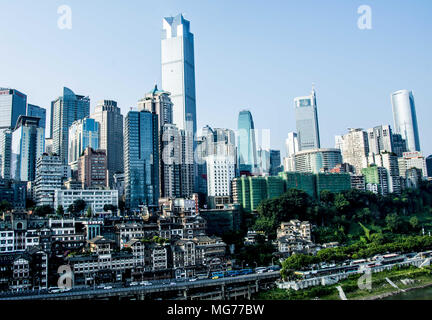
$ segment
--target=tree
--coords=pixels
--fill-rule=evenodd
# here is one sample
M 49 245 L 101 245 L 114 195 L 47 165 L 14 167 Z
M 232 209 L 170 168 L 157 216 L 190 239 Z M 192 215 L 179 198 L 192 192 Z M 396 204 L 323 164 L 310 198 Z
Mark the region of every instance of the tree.
M 8 201 L 4 200 L 0 203 L 0 212 L 5 212 L 9 211 L 13 209 L 13 207 Z
M 78 215 L 82 213 L 85 209 L 87 206 L 86 202 L 85 201 L 81 199 L 76 199 L 68 208 L 68 212 L 73 215 Z
M 419 224 L 419 220 L 416 216 L 412 216 L 409 221 L 409 222 L 411 226 L 414 230 L 418 230 Z
M 57 208 L 56 213 L 57 215 L 62 216 L 63 216 L 65 212 L 64 213 L 64 209 L 62 205 L 59 205 Z
M 110 211 L 114 213 L 117 211 L 117 207 L 111 204 L 105 204 L 103 208 L 104 211 Z
M 387 226 L 390 230 L 391 232 L 395 232 L 398 231 L 401 226 L 401 220 L 399 216 L 397 214 L 393 213 L 392 214 L 388 214 L 385 219 Z
M 35 208 L 34 213 L 34 215 L 41 217 L 44 217 L 55 214 L 54 213 L 54 209 L 51 206 L 47 205 L 43 205 L 45 206 L 40 206 Z
M 26 209 L 29 210 L 35 207 L 36 203 L 31 199 L 26 199 Z
M 91 218 L 92 216 L 92 211 L 91 206 L 88 206 L 87 211 L 87 218 Z

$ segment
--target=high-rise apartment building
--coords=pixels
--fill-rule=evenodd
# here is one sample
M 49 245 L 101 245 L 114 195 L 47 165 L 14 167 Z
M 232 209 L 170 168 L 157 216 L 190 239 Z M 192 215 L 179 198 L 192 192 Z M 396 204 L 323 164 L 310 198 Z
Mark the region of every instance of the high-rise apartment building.
M 55 190 L 58 190 L 62 188 L 63 182 L 71 176 L 70 167 L 64 164 L 60 156 L 54 155 L 43 154 L 37 161 L 36 174 L 36 178 L 33 192 L 35 201 L 38 206 L 48 205 L 53 206 L 54 204 L 54 198 Z
M 349 129 L 349 133 L 340 137 L 340 144 L 343 162 L 354 166 L 355 173 L 360 174 L 363 168 L 367 168 L 367 157 L 369 153 L 369 146 L 367 133 L 362 129 Z
M 53 153 L 60 155 L 63 163 L 67 164 L 69 159 L 68 155 L 69 139 L 69 128 L 74 121 L 82 119 L 89 116 L 90 106 L 90 101 L 89 97 L 85 97 L 80 95 L 76 95 L 73 91 L 67 88 L 63 88 L 63 95 L 59 97 L 51 103 L 51 117 L 50 136 L 53 140 Z
M 238 159 L 239 171 L 242 172 L 248 172 L 252 173 L 256 171 L 257 165 L 257 154 L 256 143 L 255 128 L 254 123 L 251 112 L 247 110 L 242 110 L 239 114 L 238 122 L 237 143 L 237 148 L 239 160 Z
M 399 166 L 399 170 L 400 176 L 405 177 L 406 177 L 406 172 L 407 170 L 412 168 L 416 168 L 422 171 L 422 175 L 425 179 L 428 176 L 427 171 L 426 160 L 422 153 L 420 152 L 414 151 L 416 152 L 406 152 L 404 153 L 402 158 L 398 158 Z
M 367 130 L 368 137 L 369 153 L 379 154 L 383 152 L 393 152 L 393 137 L 392 130 L 390 125 L 381 125 Z
M 137 210 L 141 206 L 154 207 L 158 207 L 159 191 L 159 137 L 158 118 L 157 114 L 144 110 L 142 111 L 130 111 L 125 118 L 124 137 L 124 154 L 125 186 L 125 193 L 126 207 L 132 210 Z
M 414 97 L 411 91 L 405 90 L 402 90 L 395 92 L 391 95 L 391 99 L 392 103 L 395 129 L 395 133 L 401 134 L 402 138 L 406 140 L 407 150 L 411 152 L 420 151 L 420 142 L 414 98 Z
M 103 100 L 98 103 L 93 114 L 90 117 L 99 123 L 99 149 L 106 150 L 108 175 L 109 181 L 109 185 L 112 185 L 114 181 L 113 177 L 115 173 L 120 173 L 124 171 L 123 164 L 123 117 L 116 101 L 108 100 Z
M 78 170 L 78 160 L 83 153 L 86 148 L 89 147 L 93 148 L 95 150 L 99 149 L 99 137 L 100 127 L 98 122 L 94 119 L 86 117 L 86 118 L 75 121 L 70 125 L 69 131 L 68 154 L 69 158 L 68 162 L 72 170 Z
M 389 183 L 388 178 L 389 176 L 387 170 L 383 167 L 379 167 L 375 165 L 370 166 L 362 169 L 362 174 L 364 175 L 365 179 L 366 186 L 366 190 L 374 193 L 384 195 L 388 195 L 389 191 Z
M 313 88 L 310 96 L 298 97 L 294 99 L 295 107 L 296 123 L 297 129 L 298 141 L 299 149 L 300 151 L 320 148 L 320 138 L 319 129 L 317 108 L 316 99 L 316 93 L 314 88 Z
M 12 134 L 11 155 L 11 178 L 17 181 L 34 181 L 36 173 L 36 163 L 38 158 L 41 157 L 44 152 L 45 136 L 45 129 L 39 126 L 40 118 L 27 116 L 19 116 L 16 126 Z
M 235 176 L 235 155 L 226 153 L 228 154 L 215 154 L 207 156 L 206 160 L 207 166 L 207 196 L 210 198 L 225 197 L 229 198 L 231 194 L 231 183 Z
M 107 171 L 107 160 L 106 151 L 102 149 L 100 150 L 95 150 L 91 147 L 87 147 L 78 161 L 78 179 L 82 184 L 82 188 L 104 188 L 108 186 Z
M 401 183 L 398 159 L 397 155 L 391 152 L 382 152 L 378 154 L 372 153 L 371 152 L 368 158 L 368 165 L 374 164 L 378 167 L 382 167 L 386 169 L 388 188 L 388 193 L 392 193 L 401 194 Z

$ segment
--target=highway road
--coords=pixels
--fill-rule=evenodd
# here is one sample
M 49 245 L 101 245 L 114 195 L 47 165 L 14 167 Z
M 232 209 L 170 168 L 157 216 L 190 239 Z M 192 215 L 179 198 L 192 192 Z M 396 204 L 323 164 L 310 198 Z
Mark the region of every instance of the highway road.
M 207 279 L 192 281 L 180 281 L 171 280 L 170 283 L 157 283 L 153 282 L 149 285 L 146 286 L 142 285 L 123 287 L 116 284 L 105 284 L 105 286 L 112 286 L 112 288 L 108 289 L 88 287 L 77 287 L 67 292 L 55 293 L 51 293 L 35 291 L 15 293 L 8 293 L 0 294 L 0 300 L 32 300 L 51 299 L 55 298 L 58 299 L 76 296 L 94 296 L 108 294 L 115 295 L 121 293 L 145 293 L 166 291 L 179 290 L 184 290 L 190 288 L 197 288 L 209 286 L 214 286 L 229 283 L 252 281 L 269 278 L 275 278 L 281 273 L 278 271 L 272 271 L 274 272 L 257 273 L 246 275 L 216 279 Z M 177 284 L 169 284 L 174 281 Z

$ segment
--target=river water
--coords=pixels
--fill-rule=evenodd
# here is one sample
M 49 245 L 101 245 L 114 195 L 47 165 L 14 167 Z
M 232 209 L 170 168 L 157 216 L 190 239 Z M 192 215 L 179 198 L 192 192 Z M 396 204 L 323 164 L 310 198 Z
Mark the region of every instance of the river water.
M 410 291 L 403 293 L 398 294 L 393 296 L 387 297 L 381 300 L 432 300 L 432 287 L 426 287 L 428 288 L 424 288 Z

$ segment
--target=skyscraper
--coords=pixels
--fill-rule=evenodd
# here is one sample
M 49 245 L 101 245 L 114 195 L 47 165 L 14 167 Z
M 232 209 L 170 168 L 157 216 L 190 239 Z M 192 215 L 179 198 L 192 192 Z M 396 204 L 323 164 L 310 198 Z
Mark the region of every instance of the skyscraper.
M 5 179 L 10 179 L 11 152 L 12 136 L 12 130 L 10 129 L 0 129 L 0 178 Z
M 388 125 L 381 125 L 367 130 L 368 138 L 369 149 L 369 153 L 378 154 L 385 152 L 393 152 L 393 136 L 391 127 Z
M 16 126 L 12 134 L 11 157 L 11 178 L 18 181 L 34 181 L 36 173 L 36 165 L 37 159 L 44 153 L 45 133 L 44 128 L 40 127 L 39 124 L 40 118 L 35 117 L 23 116 L 21 115 L 18 119 Z
M 369 154 L 369 146 L 367 133 L 362 129 L 349 129 L 349 132 L 338 139 L 340 144 L 343 162 L 354 166 L 356 174 L 360 174 L 363 168 L 367 168 L 367 157 Z
M 13 130 L 15 127 L 18 119 L 20 115 L 26 115 L 27 100 L 27 96 L 17 90 L 13 89 L 4 88 L 0 88 L 0 129 L 9 129 Z
M 238 125 L 238 139 L 237 137 L 238 145 L 238 155 L 239 159 L 238 163 L 240 172 L 244 171 L 252 173 L 256 170 L 257 166 L 257 152 L 256 147 L 254 122 L 252 116 L 251 112 L 247 110 L 243 110 L 239 112 Z
M 286 154 L 287 156 L 283 159 L 284 171 L 288 172 L 292 172 L 295 171 L 295 160 L 294 156 L 299 150 L 298 137 L 296 132 L 290 132 L 289 134 L 288 132 L 288 137 L 286 140 L 286 149 L 287 153 Z
M 167 123 L 162 128 L 160 143 L 160 195 L 164 198 L 178 198 L 181 196 L 180 173 L 181 175 L 180 164 L 181 142 L 180 133 L 176 125 Z
M 121 113 L 116 101 L 108 100 L 103 100 L 98 103 L 93 114 L 92 113 L 91 118 L 96 120 L 99 124 L 99 149 L 106 150 L 109 184 L 113 185 L 113 177 L 115 173 L 123 172 L 123 116 Z
M 163 25 L 161 45 L 162 79 L 162 86 L 163 90 L 170 92 L 173 105 L 173 122 L 181 130 L 188 129 L 185 121 L 192 121 L 193 136 L 195 136 L 197 127 L 196 118 L 195 72 L 194 53 L 194 36 L 190 31 L 190 22 L 180 14 L 175 17 L 167 17 L 163 19 Z
M 407 149 L 409 152 L 420 151 L 420 144 L 417 120 L 415 106 L 414 98 L 412 92 L 407 90 L 401 90 L 392 94 L 391 97 L 395 128 L 394 126 L 395 132 L 401 134 L 402 138 L 406 140 Z
M 91 147 L 87 147 L 78 161 L 78 181 L 82 182 L 83 188 L 107 187 L 107 159 L 105 150 L 95 150 Z
M 262 147 L 258 147 L 257 154 L 257 167 L 259 174 L 265 176 L 269 175 L 270 171 L 270 150 L 262 149 Z
M 53 153 L 60 155 L 62 160 L 65 165 L 68 161 L 68 152 L 69 128 L 72 124 L 75 121 L 89 116 L 90 100 L 88 97 L 77 95 L 71 90 L 67 88 L 63 88 L 63 95 L 58 98 L 51 103 L 51 136 L 53 139 Z
M 270 166 L 269 175 L 271 176 L 275 176 L 279 174 L 282 170 L 281 165 L 281 159 L 280 150 L 270 150 Z
M 86 148 L 89 147 L 93 148 L 95 150 L 99 149 L 99 123 L 94 119 L 86 117 L 86 118 L 78 120 L 73 122 L 69 129 L 69 135 L 68 152 L 69 158 L 68 162 L 72 170 L 78 170 L 78 160 L 83 153 Z
M 159 119 L 159 129 L 160 131 L 165 124 L 173 124 L 173 104 L 170 97 L 170 93 L 166 91 L 159 90 L 156 85 L 153 90 L 146 94 L 145 97 L 138 102 L 138 111 L 145 110 L 152 112 L 157 114 Z
M 318 119 L 316 99 L 316 93 L 314 88 L 313 88 L 310 96 L 307 96 L 295 98 L 295 107 L 296 121 L 299 149 L 300 151 L 312 149 L 320 149 L 320 140 Z
M 130 111 L 125 118 L 124 137 L 124 159 L 125 181 L 125 193 L 126 207 L 133 210 L 137 210 L 142 205 L 150 207 L 157 207 L 159 196 L 159 137 L 158 118 L 157 114 L 144 110 L 142 111 Z
M 27 110 L 26 115 L 28 116 L 40 118 L 39 125 L 42 128 L 46 129 L 46 109 L 40 107 L 35 105 L 29 104 L 27 106 Z

